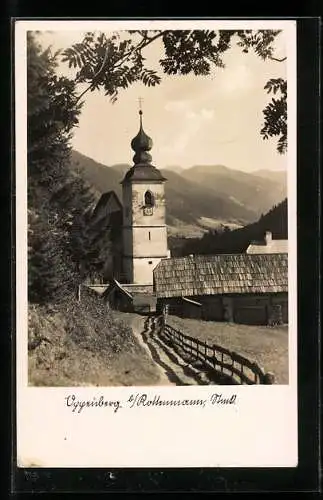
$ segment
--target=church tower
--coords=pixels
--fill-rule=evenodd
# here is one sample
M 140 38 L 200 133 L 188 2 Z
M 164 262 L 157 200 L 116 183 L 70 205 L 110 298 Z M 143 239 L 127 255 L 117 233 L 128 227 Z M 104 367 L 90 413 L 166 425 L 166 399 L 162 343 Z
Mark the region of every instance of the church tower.
M 167 228 L 166 224 L 164 184 L 166 180 L 158 169 L 151 164 L 152 158 L 149 152 L 152 147 L 152 139 L 145 134 L 142 123 L 142 112 L 140 109 L 140 128 L 138 133 L 132 141 L 131 146 L 135 153 L 133 160 L 134 164 L 127 172 L 122 182 L 123 200 L 123 274 L 126 282 L 137 284 L 153 284 L 153 270 L 161 260 L 170 256 L 167 245 Z

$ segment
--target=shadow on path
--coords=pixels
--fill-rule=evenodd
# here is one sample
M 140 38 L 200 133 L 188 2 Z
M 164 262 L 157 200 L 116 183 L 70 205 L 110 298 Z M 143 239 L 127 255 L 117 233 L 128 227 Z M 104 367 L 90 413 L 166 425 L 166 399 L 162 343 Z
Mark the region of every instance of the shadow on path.
M 153 335 L 153 339 L 156 344 L 165 352 L 172 362 L 179 366 L 182 370 L 185 375 L 195 380 L 197 384 L 204 385 L 209 385 L 201 376 L 202 375 L 197 373 L 192 369 L 191 369 L 189 365 L 185 359 L 176 352 L 177 356 L 173 353 L 175 352 L 172 346 L 168 346 L 164 341 L 164 340 L 159 338 L 155 335 Z M 178 364 L 178 357 L 180 357 L 182 361 L 187 364 Z
M 233 377 L 228 374 L 223 373 L 215 367 L 213 368 L 209 367 L 200 360 L 189 354 L 178 347 L 173 345 L 171 341 L 165 336 L 161 332 L 160 337 L 164 344 L 166 344 L 170 348 L 177 353 L 178 356 L 186 362 L 188 366 L 185 366 L 184 370 L 188 370 L 193 371 L 188 367 L 190 366 L 196 370 L 198 370 L 208 378 L 208 382 L 202 381 L 199 383 L 206 385 L 212 383 L 216 385 L 240 385 Z M 198 375 L 194 371 L 194 376 L 197 380 L 199 379 Z
M 153 344 L 149 341 L 148 330 L 144 330 L 141 334 L 144 342 L 145 342 L 149 349 L 152 357 L 154 361 L 164 369 L 165 373 L 168 378 L 170 382 L 174 383 L 177 385 L 189 385 L 182 382 L 182 381 L 172 369 L 165 363 L 164 363 L 159 355 L 157 350 Z
M 156 322 L 154 317 L 147 317 L 144 321 L 144 329 L 141 333 L 143 339 L 150 351 L 153 360 L 161 366 L 165 371 L 165 373 L 169 380 L 177 385 L 190 385 L 182 382 L 180 378 L 161 358 L 155 345 L 163 352 L 167 355 L 171 362 L 178 366 L 186 377 L 193 379 L 198 385 L 207 385 L 211 384 L 218 385 L 240 385 L 233 377 L 228 374 L 223 373 L 215 368 L 213 369 L 208 367 L 199 360 L 174 345 L 163 333 L 160 327 L 156 327 Z M 178 358 L 182 360 L 184 364 L 180 364 Z M 197 369 L 201 373 L 196 373 Z

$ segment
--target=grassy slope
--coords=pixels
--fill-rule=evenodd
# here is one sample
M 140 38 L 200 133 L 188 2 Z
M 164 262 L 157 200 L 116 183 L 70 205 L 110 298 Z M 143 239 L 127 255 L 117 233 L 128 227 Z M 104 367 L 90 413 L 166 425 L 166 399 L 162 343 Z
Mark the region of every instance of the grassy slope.
M 158 385 L 160 373 L 143 348 L 138 343 L 127 325 L 111 317 L 105 306 L 95 296 L 95 299 L 85 299 L 80 303 L 70 300 L 58 308 L 45 308 L 35 305 L 29 306 L 29 384 L 36 386 L 126 386 L 137 385 Z
M 170 325 L 186 334 L 199 339 L 205 341 L 211 345 L 215 343 L 238 353 L 250 359 L 255 361 L 267 371 L 273 372 L 276 377 L 276 383 L 283 384 L 288 384 L 288 326 L 277 327 L 257 326 L 224 323 L 226 322 L 210 322 L 169 316 L 168 321 Z

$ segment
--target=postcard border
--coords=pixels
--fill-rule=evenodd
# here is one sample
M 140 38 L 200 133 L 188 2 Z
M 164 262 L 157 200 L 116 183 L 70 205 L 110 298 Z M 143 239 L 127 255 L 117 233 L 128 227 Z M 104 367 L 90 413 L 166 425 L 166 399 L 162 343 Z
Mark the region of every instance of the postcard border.
M 318 286 L 319 254 L 319 164 L 318 160 L 319 144 L 319 124 L 317 111 L 319 107 L 318 85 L 319 67 L 319 47 L 317 41 L 320 35 L 318 19 L 297 19 L 298 103 L 298 132 L 300 132 L 300 119 L 311 126 L 299 135 L 298 160 L 297 174 L 299 179 L 297 192 L 298 202 L 298 272 L 299 281 L 298 296 L 299 303 L 298 332 L 307 331 L 311 333 L 304 336 L 298 335 L 298 390 L 299 412 L 299 464 L 297 468 L 279 470 L 275 469 L 207 469 L 167 469 L 163 471 L 152 469 L 72 469 L 17 469 L 13 461 L 12 471 L 14 478 L 13 492 L 48 491 L 53 488 L 57 491 L 66 491 L 67 484 L 73 484 L 73 491 L 93 490 L 93 477 L 100 489 L 94 489 L 98 491 L 190 491 L 256 491 L 260 489 L 270 491 L 297 491 L 308 489 L 315 491 L 315 470 L 318 459 L 317 435 L 315 431 L 318 423 L 318 408 L 312 404 L 319 399 L 318 384 L 318 332 L 319 290 Z M 311 177 L 304 166 L 302 171 L 300 166 L 309 164 L 314 168 L 314 173 Z M 281 489 L 272 490 L 270 484 L 279 484 Z M 317 129 L 317 134 L 313 134 L 313 128 Z M 318 89 L 313 95 L 312 88 Z M 313 267 L 308 266 L 309 261 Z M 317 194 L 315 200 L 313 194 Z M 311 450 L 317 450 L 314 454 Z

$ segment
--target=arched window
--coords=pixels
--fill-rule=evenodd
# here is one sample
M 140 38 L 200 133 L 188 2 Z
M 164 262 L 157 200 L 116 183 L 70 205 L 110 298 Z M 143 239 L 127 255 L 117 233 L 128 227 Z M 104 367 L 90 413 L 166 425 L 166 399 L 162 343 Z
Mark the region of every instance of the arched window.
M 153 207 L 154 205 L 154 197 L 150 190 L 146 191 L 144 198 L 146 208 L 147 207 Z

